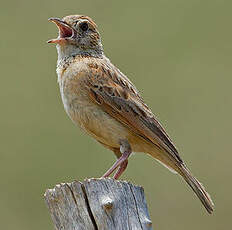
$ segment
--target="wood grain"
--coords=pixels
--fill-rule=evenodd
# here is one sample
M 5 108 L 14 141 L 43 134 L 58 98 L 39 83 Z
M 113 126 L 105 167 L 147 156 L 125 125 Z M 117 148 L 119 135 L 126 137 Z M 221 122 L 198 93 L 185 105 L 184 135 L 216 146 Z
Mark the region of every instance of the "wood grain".
M 45 199 L 56 230 L 127 230 L 152 230 L 152 223 L 150 219 L 146 202 L 143 188 L 124 181 L 119 181 L 109 178 L 104 178 L 102 179 L 86 179 L 83 183 L 76 181 L 69 183 L 64 183 L 56 185 L 54 189 L 48 189 L 45 193 Z

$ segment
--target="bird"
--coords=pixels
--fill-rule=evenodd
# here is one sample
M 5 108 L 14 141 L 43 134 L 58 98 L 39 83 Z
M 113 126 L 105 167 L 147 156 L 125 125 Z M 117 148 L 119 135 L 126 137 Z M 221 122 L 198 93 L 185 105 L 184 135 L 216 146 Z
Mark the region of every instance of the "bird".
M 56 24 L 58 28 L 59 33 L 57 38 L 49 40 L 48 43 L 55 44 L 58 55 L 56 72 L 58 76 L 58 82 L 65 111 L 73 122 L 102 145 L 113 152 L 117 159 L 112 166 L 102 177 L 109 177 L 114 172 L 113 179 L 118 179 L 126 169 L 128 164 L 128 159 L 132 152 L 142 152 L 150 155 L 173 172 L 180 175 L 192 189 L 210 214 L 214 211 L 214 205 L 212 200 L 203 186 L 191 173 L 182 159 L 177 149 L 169 136 L 149 107 L 145 104 L 144 100 L 132 82 L 105 56 L 100 34 L 97 25 L 90 17 L 83 15 L 71 15 L 61 18 L 49 18 L 48 20 Z

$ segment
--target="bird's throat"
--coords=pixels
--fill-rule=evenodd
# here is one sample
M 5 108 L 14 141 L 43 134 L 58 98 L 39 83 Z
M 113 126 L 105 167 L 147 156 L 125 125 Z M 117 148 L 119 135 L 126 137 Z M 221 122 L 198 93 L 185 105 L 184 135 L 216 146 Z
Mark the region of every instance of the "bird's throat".
M 80 48 L 76 46 L 71 44 L 67 45 L 61 45 L 57 44 L 56 46 L 58 55 L 58 63 L 62 62 L 62 61 L 72 57 L 79 56 L 77 55 L 83 56 L 87 56 L 91 57 L 102 58 L 103 54 L 103 53 L 102 49 L 89 49 L 85 50 L 81 49 Z

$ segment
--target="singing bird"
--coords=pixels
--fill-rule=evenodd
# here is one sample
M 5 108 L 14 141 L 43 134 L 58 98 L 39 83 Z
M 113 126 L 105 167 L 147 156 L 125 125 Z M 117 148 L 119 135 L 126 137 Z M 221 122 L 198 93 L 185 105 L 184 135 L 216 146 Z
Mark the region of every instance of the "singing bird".
M 155 116 L 146 104 L 136 88 L 130 80 L 116 67 L 111 62 L 104 54 L 101 38 L 95 23 L 90 17 L 81 15 L 66 16 L 62 19 L 56 18 L 50 18 L 49 20 L 55 23 L 59 30 L 59 34 L 58 38 L 47 41 L 56 45 L 58 55 L 57 68 L 58 81 L 65 110 L 73 122 L 78 125 L 88 134 L 94 138 L 105 147 L 113 151 L 117 158 L 117 160 L 113 165 L 102 177 L 109 177 L 115 170 L 114 178 L 117 180 L 127 167 L 128 159 L 132 152 L 143 152 L 149 154 L 173 172 L 178 173 L 189 185 L 196 194 L 209 213 L 212 213 L 214 205 L 209 195 L 201 184 L 190 172 L 181 158 L 175 146 L 170 138 Z

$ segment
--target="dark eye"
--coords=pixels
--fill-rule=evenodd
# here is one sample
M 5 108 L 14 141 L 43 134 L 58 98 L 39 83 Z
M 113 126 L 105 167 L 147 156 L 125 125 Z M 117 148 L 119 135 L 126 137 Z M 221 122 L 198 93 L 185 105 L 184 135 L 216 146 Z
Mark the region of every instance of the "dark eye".
M 80 26 L 81 30 L 86 31 L 88 30 L 88 23 L 84 22 L 80 24 Z

